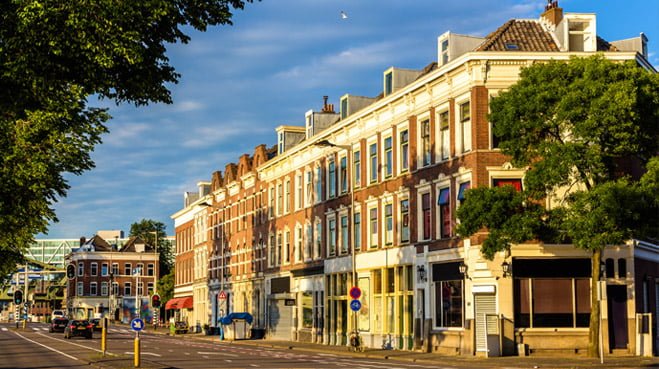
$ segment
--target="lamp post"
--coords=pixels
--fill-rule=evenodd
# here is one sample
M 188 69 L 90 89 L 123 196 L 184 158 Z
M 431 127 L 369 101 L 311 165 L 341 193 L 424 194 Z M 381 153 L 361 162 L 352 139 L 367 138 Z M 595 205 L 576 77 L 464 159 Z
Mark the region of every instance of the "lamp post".
M 350 233 L 351 255 L 352 282 L 354 287 L 358 287 L 356 265 L 356 252 L 354 234 L 355 236 L 355 219 L 354 184 L 355 177 L 354 168 L 351 164 L 354 159 L 353 147 L 350 145 L 343 145 L 335 144 L 327 140 L 322 140 L 314 143 L 315 146 L 324 147 L 334 147 L 346 150 L 347 152 L 348 162 L 347 164 L 350 168 L 350 192 L 351 196 L 350 205 L 350 216 L 351 220 Z M 355 336 L 359 335 L 357 311 L 353 311 L 353 325 Z

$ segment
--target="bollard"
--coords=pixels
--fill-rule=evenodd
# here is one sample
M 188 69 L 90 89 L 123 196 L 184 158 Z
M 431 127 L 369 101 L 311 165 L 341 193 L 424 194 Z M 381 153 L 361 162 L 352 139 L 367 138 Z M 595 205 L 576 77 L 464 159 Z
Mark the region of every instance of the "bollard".
M 101 348 L 103 356 L 107 355 L 106 354 L 107 348 L 107 318 L 104 318 L 102 327 L 101 340 Z
M 140 343 L 139 332 L 136 332 L 136 334 L 134 344 L 134 367 L 140 367 L 140 354 L 141 356 L 140 349 Z

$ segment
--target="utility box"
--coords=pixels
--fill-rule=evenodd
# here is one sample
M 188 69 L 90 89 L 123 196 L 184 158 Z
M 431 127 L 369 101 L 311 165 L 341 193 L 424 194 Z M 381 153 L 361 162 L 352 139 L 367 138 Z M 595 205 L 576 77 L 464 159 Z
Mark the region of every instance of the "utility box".
M 652 325 L 652 313 L 636 313 L 636 356 L 653 357 L 653 348 Z

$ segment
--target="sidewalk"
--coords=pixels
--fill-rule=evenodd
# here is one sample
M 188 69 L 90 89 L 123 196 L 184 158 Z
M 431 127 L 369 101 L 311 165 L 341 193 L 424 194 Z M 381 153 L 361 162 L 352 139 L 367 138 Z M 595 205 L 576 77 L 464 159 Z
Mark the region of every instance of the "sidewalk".
M 555 356 L 536 356 L 520 357 L 514 356 L 485 358 L 469 356 L 449 356 L 432 353 L 426 353 L 415 351 L 388 350 L 368 348 L 362 353 L 349 351 L 347 346 L 334 346 L 302 342 L 265 340 L 252 340 L 220 341 L 219 336 L 206 336 L 202 334 L 176 335 L 182 339 L 194 339 L 240 345 L 248 345 L 288 350 L 312 352 L 319 352 L 344 356 L 362 357 L 429 364 L 433 364 L 444 367 L 449 366 L 479 368 L 527 368 L 532 369 L 555 368 L 581 369 L 590 368 L 624 369 L 631 368 L 659 368 L 659 358 L 655 357 L 650 358 L 631 356 L 605 356 L 603 365 L 599 360 L 580 356 L 559 357 Z M 160 334 L 167 334 L 163 331 L 154 332 Z

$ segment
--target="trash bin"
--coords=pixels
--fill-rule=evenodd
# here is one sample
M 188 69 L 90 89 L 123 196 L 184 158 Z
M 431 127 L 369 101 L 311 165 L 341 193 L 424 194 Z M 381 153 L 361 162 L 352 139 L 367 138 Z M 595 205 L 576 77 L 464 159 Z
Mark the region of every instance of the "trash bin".
M 221 318 L 221 321 L 224 334 L 224 339 L 232 340 L 245 339 L 249 338 L 249 334 L 251 331 L 249 328 L 253 320 L 252 316 L 248 313 L 231 313 Z

